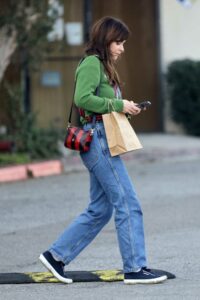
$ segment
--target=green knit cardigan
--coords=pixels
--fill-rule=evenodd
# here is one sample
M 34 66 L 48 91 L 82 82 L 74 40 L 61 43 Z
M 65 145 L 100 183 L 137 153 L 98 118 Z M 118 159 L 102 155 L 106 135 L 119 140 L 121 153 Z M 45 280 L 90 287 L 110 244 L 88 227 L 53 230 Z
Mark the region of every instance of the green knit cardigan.
M 100 114 L 104 114 L 112 111 L 121 112 L 123 111 L 123 101 L 116 98 L 113 86 L 111 86 L 105 73 L 103 65 L 97 56 L 92 55 L 85 58 L 81 64 L 77 68 L 75 76 L 76 76 L 76 85 L 74 97 L 75 104 L 80 108 L 84 109 L 86 117 L 94 113 Z M 98 95 L 95 95 L 97 87 L 98 87 Z M 84 119 L 82 117 L 80 122 L 84 123 Z

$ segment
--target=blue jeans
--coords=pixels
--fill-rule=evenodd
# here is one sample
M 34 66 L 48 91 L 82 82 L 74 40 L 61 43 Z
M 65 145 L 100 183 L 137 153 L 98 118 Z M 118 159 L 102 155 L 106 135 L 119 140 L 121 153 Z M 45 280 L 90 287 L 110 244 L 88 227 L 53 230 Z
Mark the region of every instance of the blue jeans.
M 146 261 L 142 211 L 136 194 L 134 188 L 123 163 L 119 156 L 111 157 L 109 151 L 106 139 L 104 127 L 102 122 L 97 122 L 93 138 L 89 152 L 81 153 L 81 157 L 90 174 L 90 201 L 89 205 L 82 214 L 81 214 L 73 221 L 53 244 L 49 250 L 55 258 L 62 261 L 67 265 L 90 243 L 110 219 L 114 210 L 116 231 L 117 231 L 119 246 L 123 262 L 123 268 L 125 273 L 135 271 L 147 265 Z M 91 127 L 90 123 L 83 126 L 86 131 Z

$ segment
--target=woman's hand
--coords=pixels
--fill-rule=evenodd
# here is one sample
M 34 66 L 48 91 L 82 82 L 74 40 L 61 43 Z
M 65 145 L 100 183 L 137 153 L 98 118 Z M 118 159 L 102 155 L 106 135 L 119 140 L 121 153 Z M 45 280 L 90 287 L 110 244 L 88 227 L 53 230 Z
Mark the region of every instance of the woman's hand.
M 133 101 L 123 100 L 123 113 L 127 113 L 132 115 L 136 115 L 140 113 L 141 111 L 141 109 L 137 107 L 137 106 Z

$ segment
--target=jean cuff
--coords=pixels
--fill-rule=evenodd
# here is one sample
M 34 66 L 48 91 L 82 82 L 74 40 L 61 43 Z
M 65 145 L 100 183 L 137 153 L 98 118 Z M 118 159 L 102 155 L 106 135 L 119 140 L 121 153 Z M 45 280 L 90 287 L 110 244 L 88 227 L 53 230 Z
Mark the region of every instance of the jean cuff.
M 52 249 L 50 249 L 48 250 L 56 261 L 60 261 L 64 263 L 62 258 Z

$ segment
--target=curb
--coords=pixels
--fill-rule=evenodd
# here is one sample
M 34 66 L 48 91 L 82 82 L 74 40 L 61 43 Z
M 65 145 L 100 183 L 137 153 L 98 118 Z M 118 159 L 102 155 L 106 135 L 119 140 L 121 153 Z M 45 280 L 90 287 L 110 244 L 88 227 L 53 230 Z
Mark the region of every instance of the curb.
M 191 160 L 200 158 L 200 139 L 188 136 L 157 134 L 141 134 L 139 137 L 144 147 L 141 151 L 134 151 L 123 155 L 122 159 L 128 163 L 133 162 L 134 164 L 139 163 L 152 163 L 158 161 L 172 162 L 179 161 Z M 15 181 L 26 180 L 30 178 L 34 178 L 60 174 L 63 173 L 67 174 L 73 172 L 81 172 L 86 170 L 86 169 L 81 160 L 79 155 L 70 150 L 66 152 L 66 147 L 63 152 L 65 155 L 60 159 L 25 164 L 0 168 L 0 183 L 13 182 Z
M 72 156 L 58 160 L 53 160 L 14 166 L 4 167 L 0 168 L 0 183 L 19 181 L 26 180 L 30 178 L 47 177 L 45 176 L 58 175 L 63 173 L 67 174 L 73 172 L 81 172 L 87 170 L 81 161 L 80 157 L 76 155 L 77 156 Z M 189 149 L 191 150 L 183 149 L 164 149 L 161 147 L 152 147 L 147 150 L 137 151 L 124 154 L 122 158 L 125 162 L 129 163 L 133 160 L 134 164 L 138 163 L 143 163 L 145 162 L 150 163 L 158 161 L 182 161 L 196 159 L 200 157 L 200 149 Z
M 29 177 L 34 177 L 34 178 L 46 176 L 53 175 L 57 175 L 62 173 L 63 169 L 62 163 L 58 160 L 54 160 L 52 161 L 48 161 L 39 163 L 35 163 L 27 164 L 27 170 Z
M 0 182 L 6 182 L 13 181 L 24 180 L 28 178 L 27 171 L 25 166 L 19 165 L 21 166 L 14 166 L 2 168 L 0 170 Z
M 0 183 L 6 182 L 10 182 L 22 180 L 25 180 L 29 178 L 34 178 L 61 174 L 63 171 L 63 164 L 58 160 L 50 160 L 52 161 L 47 161 L 43 162 L 26 164 L 18 166 L 13 166 L 0 168 Z

